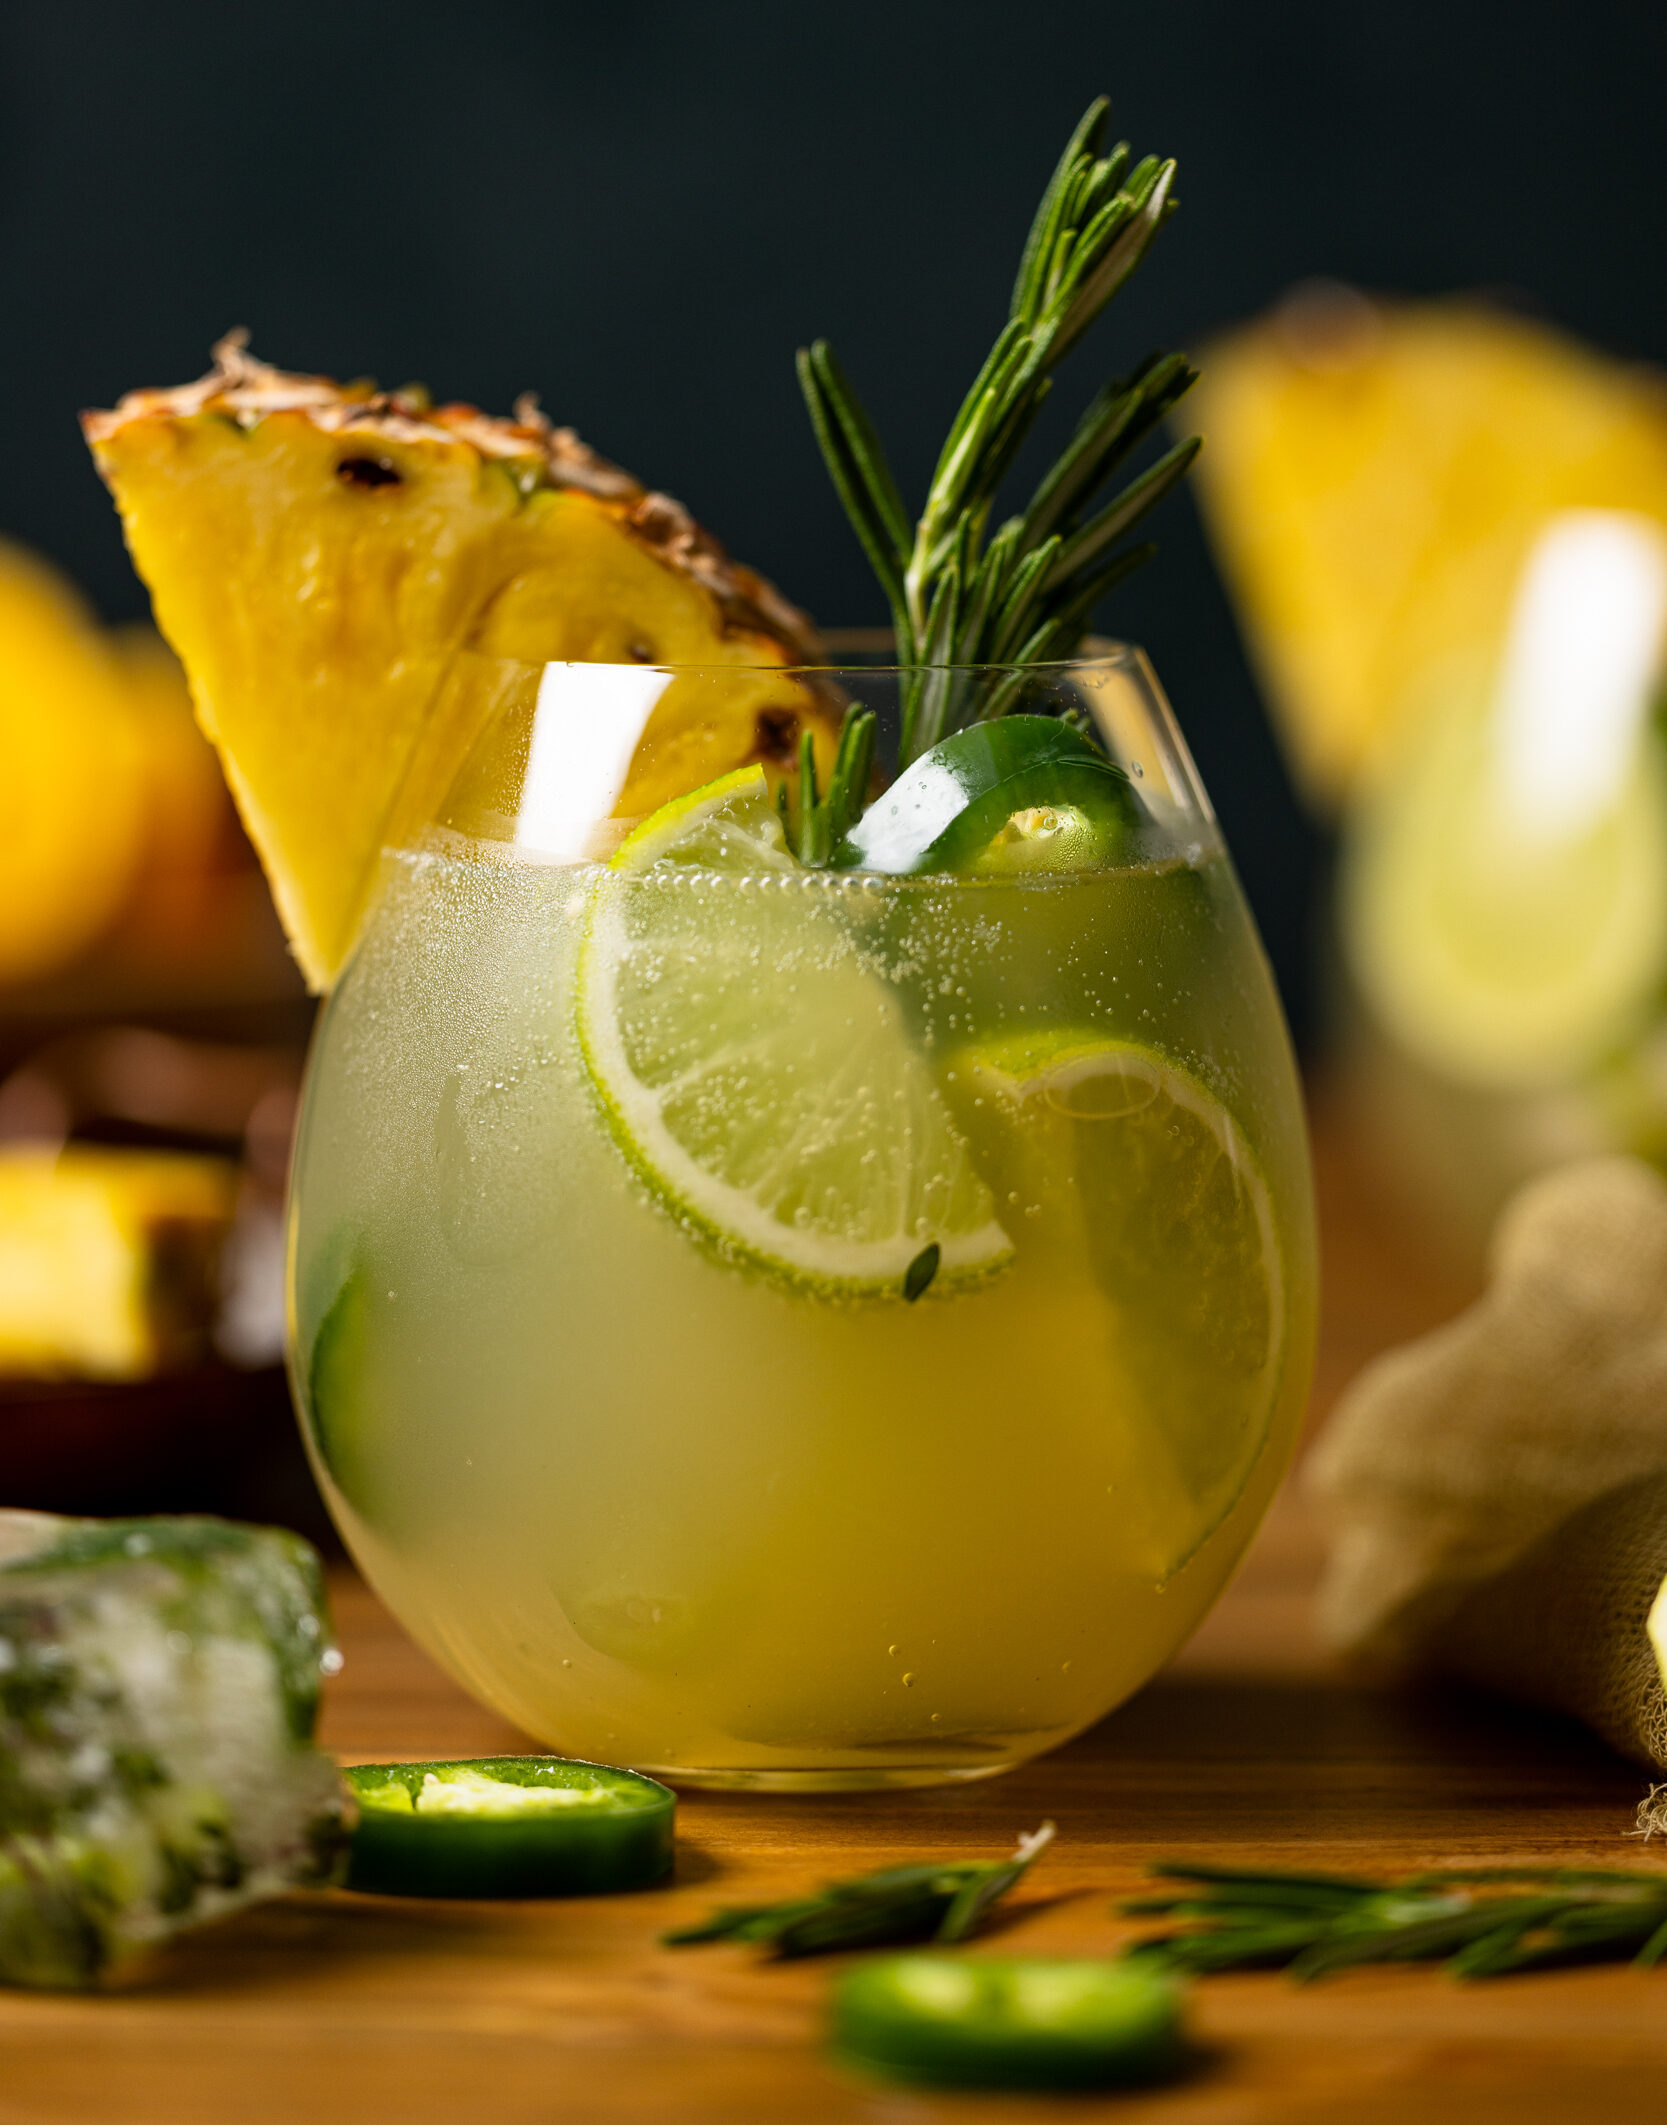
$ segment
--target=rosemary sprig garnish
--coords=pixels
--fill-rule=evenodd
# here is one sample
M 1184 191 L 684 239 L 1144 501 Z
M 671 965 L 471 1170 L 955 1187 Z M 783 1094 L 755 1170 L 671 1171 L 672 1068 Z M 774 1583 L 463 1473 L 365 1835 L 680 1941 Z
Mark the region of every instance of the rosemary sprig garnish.
M 1667 1871 L 1508 1867 L 1430 1870 L 1392 1882 L 1242 1870 L 1165 1861 L 1151 1870 L 1155 1876 L 1190 1885 L 1175 1892 L 1125 1901 L 1123 1915 L 1195 1920 L 1191 1929 L 1148 1938 L 1125 1952 L 1185 1974 L 1280 1966 L 1306 1982 L 1358 1964 L 1438 1959 L 1455 1978 L 1483 1978 L 1575 1961 L 1630 1959 L 1649 1968 L 1667 1956 Z
M 964 398 L 941 451 L 921 515 L 912 526 L 874 427 L 825 340 L 798 354 L 800 380 L 814 429 L 836 489 L 891 606 L 899 665 L 925 667 L 905 681 L 900 763 L 906 766 L 949 730 L 1001 710 L 1016 697 L 1018 682 L 942 667 L 1036 664 L 1072 655 L 1102 595 L 1151 555 L 1151 547 L 1118 544 L 1182 476 L 1200 446 L 1198 437 L 1178 443 L 1107 501 L 1101 496 L 1113 473 L 1196 379 L 1183 355 L 1155 354 L 1099 390 L 1024 509 L 986 537 L 997 494 L 1052 387 L 1052 371 L 1135 271 L 1173 207 L 1174 162 L 1148 156 L 1131 166 L 1127 142 L 1102 151 L 1110 106 L 1102 96 L 1092 104 L 1068 143 L 1035 215 L 1019 268 L 1006 324 Z
M 1016 1884 L 1055 1835 L 1055 1825 L 1045 1821 L 1037 1831 L 1021 1838 L 1011 1859 L 995 1862 L 921 1863 L 898 1866 L 834 1884 L 810 1896 L 769 1905 L 722 1908 L 702 1924 L 663 1935 L 664 1944 L 675 1946 L 728 1940 L 762 1945 L 778 1959 L 913 1941 L 958 1942 L 971 1936 L 994 1903 Z
M 876 718 L 874 712 L 853 706 L 847 709 L 826 792 L 819 790 L 813 742 L 809 730 L 802 733 L 796 803 L 790 803 L 786 781 L 777 784 L 776 804 L 788 845 L 798 862 L 814 869 L 827 867 L 835 850 L 861 814 L 867 801 L 874 757 Z

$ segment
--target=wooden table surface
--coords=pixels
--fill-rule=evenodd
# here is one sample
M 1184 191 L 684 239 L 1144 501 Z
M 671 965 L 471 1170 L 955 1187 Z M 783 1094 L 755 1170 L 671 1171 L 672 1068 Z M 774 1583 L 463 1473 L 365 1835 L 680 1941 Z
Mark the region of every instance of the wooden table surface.
M 1338 2119 L 1356 2125 L 1667 2120 L 1667 1975 L 1597 1968 L 1462 1988 L 1425 1969 L 1362 1973 L 1305 1991 L 1272 1974 L 1215 1979 L 1196 1988 L 1194 2016 L 1206 2061 L 1185 2084 L 1123 2098 L 941 2098 L 864 2084 L 830 2069 L 817 2050 L 827 1965 L 762 1966 L 738 1949 L 661 1950 L 655 1936 L 714 1902 L 783 1895 L 830 1876 L 917 1855 L 995 1856 L 1046 1815 L 1061 1834 L 1000 1930 L 1001 1948 L 1096 1955 L 1117 1939 L 1108 1907 L 1154 1857 L 1181 1852 L 1237 1862 L 1379 1871 L 1446 1861 L 1636 1862 L 1640 1848 L 1622 1841 L 1645 1781 L 1573 1727 L 1478 1700 L 1375 1692 L 1334 1671 L 1310 1636 L 1307 1607 L 1319 1546 L 1294 1489 L 1278 1505 L 1242 1574 L 1197 1639 L 1143 1695 L 1073 1745 L 1000 1781 L 941 1793 L 783 1799 L 689 1794 L 681 1804 L 681 1862 L 673 1887 L 627 1898 L 524 1906 L 422 1904 L 336 1894 L 295 1898 L 245 1915 L 183 1947 L 160 1987 L 102 2000 L 10 1994 L 0 1998 L 0 2125 L 451 2125 L 637 2121 L 685 2125 L 1003 2125 L 1064 2116 L 1201 2125 Z M 1321 1127 L 1321 1198 L 1329 1279 L 1319 1407 L 1372 1351 L 1447 1316 L 1466 1293 L 1385 1216 L 1328 1128 Z M 446 1681 L 345 1572 L 336 1591 L 347 1668 L 329 1696 L 324 1738 L 345 1758 L 481 1754 L 516 1746 L 517 1736 Z

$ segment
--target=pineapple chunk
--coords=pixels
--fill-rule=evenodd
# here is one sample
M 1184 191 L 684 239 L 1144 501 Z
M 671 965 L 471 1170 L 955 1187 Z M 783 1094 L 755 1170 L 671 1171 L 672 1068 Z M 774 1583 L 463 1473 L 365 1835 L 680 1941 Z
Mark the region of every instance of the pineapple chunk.
M 267 1897 L 330 1879 L 346 1841 L 346 1800 L 339 1773 L 312 1741 L 321 1676 L 337 1667 L 317 1555 L 297 1535 L 207 1519 L 78 1520 L 6 1510 L 0 1513 L 0 1984 L 82 1989 L 124 1976 L 169 1936 Z
M 182 1154 L 76 1146 L 67 1150 L 21 1145 L 0 1150 L 0 1374 L 123 1380 L 143 1378 L 202 1354 L 216 1310 L 219 1254 L 235 1206 L 236 1171 L 226 1160 Z
M 236 337 L 221 344 L 210 375 L 178 390 L 137 392 L 83 422 L 162 628 L 186 667 L 201 723 L 216 745 L 303 971 L 314 989 L 328 988 L 351 949 L 383 845 L 433 815 L 477 733 L 490 690 L 444 686 L 461 651 L 522 660 L 734 666 L 733 689 L 668 689 L 649 722 L 617 810 L 647 812 L 687 785 L 752 761 L 796 758 L 801 729 L 811 730 L 824 770 L 832 759 L 836 715 L 817 689 L 765 672 L 810 659 L 808 623 L 756 575 L 732 564 L 677 503 L 649 492 L 522 401 L 511 423 L 463 406 L 431 407 L 424 396 L 283 373 L 248 357 Z
M 1434 672 L 1491 666 L 1498 655 L 1517 578 L 1537 534 L 1554 511 L 1583 506 L 1639 511 L 1667 525 L 1667 392 L 1658 376 L 1602 358 L 1547 328 L 1470 304 L 1378 305 L 1346 289 L 1298 292 L 1278 312 L 1211 349 L 1190 406 L 1208 442 L 1199 466 L 1207 521 L 1300 782 L 1322 808 L 1336 807 Z

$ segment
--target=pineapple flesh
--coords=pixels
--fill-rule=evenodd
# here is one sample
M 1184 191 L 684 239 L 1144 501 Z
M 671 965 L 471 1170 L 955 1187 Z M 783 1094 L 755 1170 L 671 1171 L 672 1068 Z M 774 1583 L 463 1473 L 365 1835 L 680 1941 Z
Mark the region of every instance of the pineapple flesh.
M 392 393 L 279 371 L 253 359 L 235 335 L 216 348 L 216 368 L 192 386 L 135 392 L 83 424 L 164 632 L 186 666 L 201 724 L 215 743 L 308 984 L 327 989 L 351 949 L 382 846 L 433 815 L 476 736 L 488 691 L 445 685 L 462 651 L 532 663 L 564 661 L 731 667 L 733 685 L 667 689 L 649 720 L 616 809 L 622 817 L 645 813 L 688 787 L 753 761 L 788 763 L 808 730 L 825 771 L 837 736 L 837 716 L 822 690 L 781 673 L 815 658 L 809 623 L 762 579 L 738 565 L 668 497 L 652 493 L 521 401 L 511 422 L 459 405 L 435 407 L 416 389 Z

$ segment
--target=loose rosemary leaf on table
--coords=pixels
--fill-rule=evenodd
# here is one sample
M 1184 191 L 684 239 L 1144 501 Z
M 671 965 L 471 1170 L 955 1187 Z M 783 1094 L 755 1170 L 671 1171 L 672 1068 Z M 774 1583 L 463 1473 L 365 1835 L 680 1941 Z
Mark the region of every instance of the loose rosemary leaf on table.
M 800 379 L 814 431 L 837 492 L 892 610 L 898 664 L 921 667 L 905 680 L 900 764 L 906 766 L 952 728 L 1005 710 L 1021 683 L 945 667 L 1027 666 L 1073 654 L 1101 597 L 1153 551 L 1118 543 L 1183 475 L 1200 446 L 1198 437 L 1179 442 L 1107 499 L 1112 476 L 1196 379 L 1180 353 L 1155 354 L 1099 390 L 1023 509 L 988 530 L 1000 489 L 1052 388 L 1053 372 L 1139 265 L 1173 208 L 1174 162 L 1149 156 L 1132 165 L 1127 143 L 1105 147 L 1109 105 L 1103 96 L 1091 105 L 1066 147 L 1033 219 L 1002 331 L 966 394 L 943 445 L 922 511 L 912 525 L 874 426 L 825 340 L 798 354 Z
M 1390 1882 L 1164 1862 L 1151 1869 L 1154 1875 L 1185 1887 L 1123 1902 L 1122 1915 L 1191 1921 L 1188 1930 L 1161 1934 L 1136 1943 L 1126 1954 L 1186 1974 L 1281 1966 L 1302 1982 L 1364 1963 L 1439 1960 L 1452 1977 L 1472 1979 L 1577 1961 L 1629 1959 L 1647 1968 L 1667 1956 L 1667 1872 L 1519 1867 L 1432 1870 Z
M 1049 1822 L 1021 1839 L 1012 1857 L 999 1862 L 917 1863 L 890 1868 L 828 1886 L 812 1895 L 775 1904 L 723 1908 L 701 1924 L 662 1936 L 665 1945 L 678 1946 L 726 1940 L 762 1945 L 779 1959 L 927 1939 L 950 1944 L 970 1937 L 993 1904 L 1016 1884 L 1053 1838 L 1056 1826 Z

